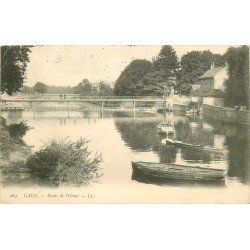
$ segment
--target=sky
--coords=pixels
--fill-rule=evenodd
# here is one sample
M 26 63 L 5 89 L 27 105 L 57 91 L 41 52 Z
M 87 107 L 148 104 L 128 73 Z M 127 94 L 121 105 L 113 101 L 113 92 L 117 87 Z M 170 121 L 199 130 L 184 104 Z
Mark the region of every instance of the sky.
M 31 49 L 30 58 L 30 62 L 27 67 L 27 77 L 25 85 L 32 86 L 37 82 L 42 82 L 48 85 L 61 86 L 75 86 L 82 80 L 86 78 L 93 82 L 101 80 L 109 82 L 114 82 L 119 76 L 122 70 L 134 59 L 143 59 L 152 60 L 152 58 L 158 55 L 162 46 L 150 46 L 144 45 L 132 46 L 128 46 L 122 45 L 124 46 L 36 46 Z M 214 53 L 223 54 L 231 46 L 200 46 L 187 46 L 179 45 L 177 46 L 173 46 L 179 58 L 186 53 L 193 50 L 209 50 Z

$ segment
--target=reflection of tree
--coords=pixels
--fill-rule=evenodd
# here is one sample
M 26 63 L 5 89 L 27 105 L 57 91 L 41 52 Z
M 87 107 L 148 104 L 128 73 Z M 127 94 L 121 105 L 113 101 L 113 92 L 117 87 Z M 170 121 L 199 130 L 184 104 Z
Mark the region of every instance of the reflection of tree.
M 195 128 L 192 128 L 190 122 L 185 122 L 187 123 L 181 122 L 180 122 L 176 124 L 175 123 L 176 139 L 183 142 L 188 143 L 199 145 L 207 145 L 213 147 L 214 145 L 214 135 L 212 131 L 207 131 L 203 129 L 203 122 L 199 120 L 200 121 L 194 122 Z M 191 148 L 189 149 L 182 149 L 181 152 L 182 158 L 186 160 L 207 162 L 207 163 L 211 161 L 211 155 L 207 153 L 203 152 L 199 150 L 198 151 Z
M 176 155 L 177 150 L 172 147 L 167 147 L 161 144 L 161 139 L 166 138 L 158 134 L 156 129 L 158 122 L 154 121 L 150 121 L 136 120 L 132 120 L 127 121 L 115 120 L 115 124 L 118 131 L 119 131 L 124 142 L 130 146 L 133 150 L 138 151 L 148 151 L 152 150 L 158 154 L 160 158 L 160 162 L 170 163 L 175 161 Z
M 158 121 L 144 121 L 139 119 L 132 120 L 128 118 L 128 121 L 119 119 L 115 120 L 115 125 L 125 143 L 135 151 L 148 151 L 152 150 L 158 154 L 160 158 L 160 162 L 170 163 L 171 162 L 175 162 L 177 151 L 177 149 L 173 147 L 168 147 L 161 144 L 162 137 L 158 135 L 156 128 Z M 234 133 L 226 137 L 225 147 L 226 145 L 229 150 L 229 170 L 228 175 L 232 177 L 238 177 L 245 183 L 249 182 L 250 180 L 249 148 L 249 140 L 245 139 L 250 137 L 248 136 L 244 138 L 240 137 L 240 133 L 236 133 L 233 129 Z M 184 142 L 196 144 L 204 144 L 214 147 L 214 134 L 223 134 L 223 126 L 220 127 L 221 131 L 217 128 L 213 126 L 213 130 L 203 130 L 202 123 L 198 123 L 196 129 L 192 129 L 189 122 L 185 122 L 179 121 L 174 124 L 177 139 Z M 207 152 L 197 151 L 190 149 L 182 149 L 181 153 L 183 160 L 200 161 L 207 163 L 213 161 L 222 160 L 220 155 L 211 154 Z
M 177 148 L 171 146 L 167 147 L 169 146 L 162 146 L 158 148 L 160 149 L 159 150 L 160 162 L 163 163 L 174 163 L 176 159 L 177 149 Z
M 200 150 L 188 149 L 182 149 L 181 151 L 183 159 L 191 161 L 195 160 L 196 161 L 201 161 L 205 163 L 209 163 L 211 160 L 211 154 L 207 152 L 204 152 Z
M 229 153 L 228 158 L 229 164 L 228 177 L 236 177 L 241 179 L 243 183 L 250 183 L 250 170 L 249 155 L 250 157 L 249 150 L 249 128 L 240 126 L 236 126 L 231 124 L 224 124 L 214 121 L 208 117 L 204 117 L 204 120 L 208 122 L 212 125 L 214 129 L 214 133 L 219 134 L 225 135 L 226 137 L 225 145 L 228 149 Z
M 118 130 L 119 131 L 124 142 L 128 144 L 133 150 L 138 151 L 148 151 L 155 145 L 161 144 L 160 143 L 160 142 L 157 132 L 156 128 L 157 124 L 156 122 L 147 122 L 137 121 L 133 120 L 133 121 L 129 120 L 129 122 L 125 121 L 123 121 L 115 120 L 115 125 Z
M 229 162 L 229 166 L 228 175 L 230 177 L 237 177 L 241 179 L 243 183 L 249 183 L 250 181 L 250 166 L 249 159 L 250 153 L 249 155 L 250 150 L 249 145 L 249 140 L 237 138 L 235 137 L 227 137 L 226 140 L 225 144 L 227 145 L 229 152 L 228 158 Z
M 133 114 L 130 112 L 129 113 L 127 112 L 114 111 L 112 115 L 114 117 L 132 117 Z
M 154 121 L 145 121 L 138 119 L 133 120 L 129 119 L 129 121 L 122 120 L 115 120 L 115 124 L 122 137 L 123 141 L 129 145 L 133 150 L 140 151 L 147 151 L 152 150 L 158 154 L 160 158 L 160 162 L 169 163 L 175 162 L 177 150 L 177 148 L 172 147 L 168 147 L 161 144 L 162 136 L 158 134 L 156 129 L 158 122 Z M 212 131 L 204 131 L 199 123 L 195 131 L 192 131 L 189 122 L 184 123 L 181 119 L 174 124 L 176 137 L 178 141 L 179 140 L 187 143 L 213 145 L 214 141 L 214 136 Z M 181 150 L 183 159 L 188 160 L 195 160 L 193 161 L 201 160 L 208 163 L 211 159 L 210 155 L 202 152 L 187 149 L 187 150 Z
M 11 111 L 7 113 L 7 116 L 8 124 L 13 123 L 17 123 L 23 120 L 23 111 Z
M 176 138 L 178 140 L 182 141 L 186 143 L 190 143 L 198 145 L 206 145 L 213 146 L 214 142 L 214 135 L 212 131 L 207 131 L 203 130 L 202 125 L 199 121 L 197 124 L 197 126 L 195 129 L 191 129 L 190 123 L 179 123 L 175 124 Z

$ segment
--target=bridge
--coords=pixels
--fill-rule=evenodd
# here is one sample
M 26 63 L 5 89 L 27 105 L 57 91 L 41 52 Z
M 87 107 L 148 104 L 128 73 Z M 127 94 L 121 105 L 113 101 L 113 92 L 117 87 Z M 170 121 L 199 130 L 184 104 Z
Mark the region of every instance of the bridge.
M 88 104 L 90 109 L 116 109 L 128 109 L 132 110 L 146 108 L 155 108 L 166 107 L 168 103 L 166 99 L 161 97 L 141 96 L 91 96 L 69 95 L 60 95 L 43 95 L 39 98 L 26 98 L 28 97 L 20 98 L 9 98 L 5 100 L 1 100 L 0 109 L 4 110 L 29 109 L 50 109 L 57 108 L 72 109 L 76 109 L 78 104 Z M 78 109 L 81 108 L 82 109 L 84 107 L 79 106 Z M 120 106 L 122 105 L 126 108 Z M 72 103 L 74 104 L 72 107 Z M 40 105 L 43 104 L 43 106 Z

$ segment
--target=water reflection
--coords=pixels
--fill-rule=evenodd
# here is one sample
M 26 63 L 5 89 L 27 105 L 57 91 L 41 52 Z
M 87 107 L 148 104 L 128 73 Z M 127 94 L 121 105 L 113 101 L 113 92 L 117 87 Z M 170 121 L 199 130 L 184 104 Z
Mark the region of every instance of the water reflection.
M 231 137 L 227 137 L 225 143 L 229 150 L 229 155 L 228 159 L 230 168 L 229 167 L 228 176 L 230 177 L 234 177 L 238 179 L 244 183 L 250 183 L 250 177 L 249 156 L 249 140 L 241 138 Z
M 170 138 L 175 136 L 177 140 L 189 143 L 204 145 L 217 148 L 226 149 L 227 153 L 226 161 L 218 155 L 189 149 L 179 149 L 172 146 L 163 145 L 161 141 L 166 137 L 158 134 L 156 128 L 158 123 L 162 121 L 163 117 L 159 114 L 151 114 L 136 112 L 115 112 L 65 111 L 8 111 L 1 114 L 6 120 L 6 124 L 17 124 L 24 120 L 27 120 L 27 125 L 35 128 L 27 133 L 24 137 L 25 142 L 32 145 L 36 151 L 41 145 L 41 141 L 47 138 L 51 139 L 55 137 L 67 136 L 73 139 L 85 136 L 91 140 L 91 149 L 102 153 L 104 160 L 103 164 L 104 170 L 104 180 L 111 182 L 130 182 L 132 174 L 131 164 L 131 160 L 146 161 L 151 161 L 164 163 L 187 162 L 203 162 L 213 165 L 216 161 L 229 166 L 228 179 L 245 184 L 250 184 L 249 147 L 249 129 L 247 128 L 216 123 L 206 118 L 200 117 L 188 117 L 176 114 L 167 114 L 165 118 L 168 122 L 173 124 L 175 128 L 175 135 L 171 135 Z M 148 183 L 149 181 L 134 175 L 132 180 L 137 180 L 141 182 Z M 170 182 L 166 185 L 172 185 Z
M 156 147 L 160 145 L 160 143 L 156 129 L 157 122 L 149 122 L 146 120 L 137 119 L 133 120 L 127 119 L 129 120 L 121 120 L 117 119 L 116 121 L 115 119 L 115 125 L 120 134 L 124 142 L 133 150 L 141 152 L 145 151 L 149 151 Z
M 188 143 L 203 145 L 221 149 L 226 149 L 228 155 L 226 160 L 222 155 L 191 149 L 181 149 L 179 157 L 177 148 L 170 146 L 165 146 L 161 144 L 162 136 L 159 136 L 156 131 L 157 122 L 137 122 L 115 121 L 116 128 L 117 128 L 126 144 L 136 151 L 151 150 L 158 154 L 161 163 L 172 163 L 176 162 L 178 157 L 178 163 L 193 162 L 198 162 L 209 163 L 212 165 L 219 162 L 229 168 L 228 177 L 234 177 L 245 184 L 249 184 L 250 169 L 249 160 L 249 132 L 248 128 L 237 127 L 220 124 L 214 124 L 207 119 L 204 121 L 202 117 L 196 117 L 196 119 L 183 118 L 179 119 L 175 116 L 173 122 L 175 129 L 175 139 Z M 169 114 L 167 119 L 170 119 Z

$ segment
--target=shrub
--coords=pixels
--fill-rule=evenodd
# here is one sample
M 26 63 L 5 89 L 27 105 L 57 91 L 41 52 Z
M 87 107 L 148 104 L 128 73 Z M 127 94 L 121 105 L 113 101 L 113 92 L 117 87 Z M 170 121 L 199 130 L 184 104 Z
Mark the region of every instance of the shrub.
M 192 89 L 192 85 L 190 84 L 182 84 L 179 89 L 179 92 L 183 95 L 189 95 Z
M 92 182 L 96 181 L 101 175 L 99 174 L 101 158 L 101 155 L 96 154 L 93 158 L 90 158 L 90 152 L 87 146 L 88 141 L 82 138 L 75 142 L 59 139 L 51 141 L 43 146 L 45 147 L 33 155 L 27 160 L 26 165 L 32 175 L 39 182 L 45 183 L 57 186 L 61 185 L 66 186 L 84 186 L 88 185 Z
M 31 127 L 29 127 L 25 121 L 23 121 L 17 124 L 12 124 L 8 126 L 7 126 L 10 136 L 13 138 L 19 139 L 23 137 L 29 129 L 31 129 Z

